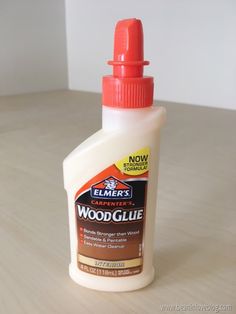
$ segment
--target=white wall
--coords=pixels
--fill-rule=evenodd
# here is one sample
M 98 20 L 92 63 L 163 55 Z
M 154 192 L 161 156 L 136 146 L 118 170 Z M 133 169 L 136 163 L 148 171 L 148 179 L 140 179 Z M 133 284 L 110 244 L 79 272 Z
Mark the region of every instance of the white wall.
M 105 0 L 66 0 L 67 42 L 69 73 L 69 87 L 73 89 L 93 91 L 101 91 L 101 76 L 112 72 L 105 63 L 112 58 L 113 34 L 115 22 L 120 19 L 132 17 L 142 18 L 145 35 L 145 58 L 151 61 L 151 65 L 146 70 L 146 74 L 154 75 L 156 83 L 155 97 L 164 100 L 236 109 L 236 1 L 232 0 L 136 0 L 121 0 L 117 1 Z
M 66 43 L 65 34 L 65 21 L 64 0 L 0 0 L 0 95 L 13 94 L 63 88 L 67 87 Z

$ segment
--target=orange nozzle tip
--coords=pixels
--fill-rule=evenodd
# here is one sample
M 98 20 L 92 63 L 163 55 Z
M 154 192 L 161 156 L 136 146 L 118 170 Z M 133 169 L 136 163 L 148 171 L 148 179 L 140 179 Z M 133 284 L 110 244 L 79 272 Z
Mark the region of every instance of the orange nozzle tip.
M 115 29 L 114 55 L 114 61 L 143 61 L 143 33 L 142 24 L 140 20 L 136 19 L 127 19 L 118 22 Z

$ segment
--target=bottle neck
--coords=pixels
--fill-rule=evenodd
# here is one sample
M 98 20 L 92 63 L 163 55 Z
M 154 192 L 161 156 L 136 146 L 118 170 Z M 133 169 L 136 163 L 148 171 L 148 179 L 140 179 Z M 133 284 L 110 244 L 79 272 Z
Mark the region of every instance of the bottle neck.
M 143 108 L 127 109 L 113 108 L 106 106 L 102 105 L 102 129 L 106 131 L 118 131 L 131 128 L 136 125 L 137 125 L 142 122 L 145 114 L 150 112 L 153 111 L 153 106 Z

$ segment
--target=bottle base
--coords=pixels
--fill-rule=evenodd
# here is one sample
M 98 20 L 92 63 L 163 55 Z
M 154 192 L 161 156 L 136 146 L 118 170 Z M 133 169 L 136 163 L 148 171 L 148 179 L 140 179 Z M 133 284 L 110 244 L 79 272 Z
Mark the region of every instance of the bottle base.
M 72 280 L 81 286 L 95 290 L 111 292 L 121 292 L 137 290 L 143 288 L 148 285 L 152 282 L 155 276 L 155 271 L 153 266 L 149 273 L 146 273 L 143 272 L 137 275 L 132 276 L 115 278 L 107 277 L 102 277 L 89 274 L 83 272 L 76 267 L 70 263 L 69 270 L 69 274 Z

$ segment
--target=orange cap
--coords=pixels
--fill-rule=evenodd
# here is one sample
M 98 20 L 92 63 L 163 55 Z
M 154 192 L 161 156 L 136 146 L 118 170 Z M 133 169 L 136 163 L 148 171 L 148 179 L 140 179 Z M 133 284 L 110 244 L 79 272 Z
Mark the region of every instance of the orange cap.
M 114 43 L 114 61 L 108 61 L 108 64 L 113 65 L 113 75 L 103 77 L 103 90 L 102 103 L 106 106 L 124 108 L 141 108 L 151 106 L 153 102 L 153 77 L 143 77 L 143 66 L 149 64 L 149 61 L 144 61 L 143 52 L 143 33 L 142 24 L 140 20 L 134 18 L 119 21 L 116 25 Z

